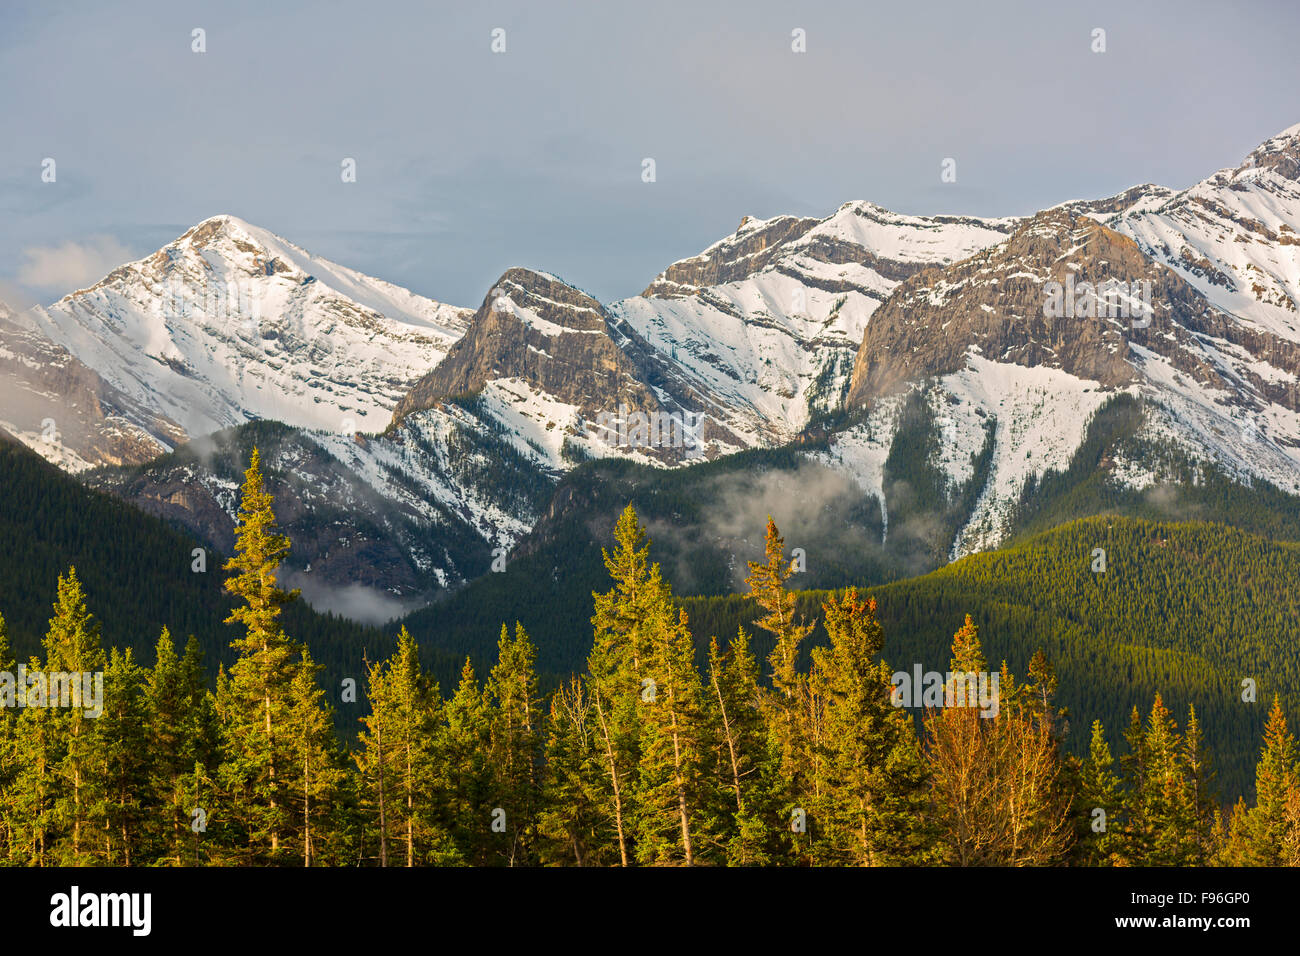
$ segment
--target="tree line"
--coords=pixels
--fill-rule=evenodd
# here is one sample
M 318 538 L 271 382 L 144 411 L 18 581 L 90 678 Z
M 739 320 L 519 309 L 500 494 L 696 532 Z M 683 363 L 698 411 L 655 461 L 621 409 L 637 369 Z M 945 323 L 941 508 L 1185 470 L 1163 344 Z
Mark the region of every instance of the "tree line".
M 32 706 L 0 708 L 0 855 L 13 865 L 1017 865 L 1300 865 L 1300 770 L 1281 704 L 1274 699 L 1256 772 L 1256 801 L 1222 808 L 1194 707 L 1181 731 L 1158 695 L 1145 717 L 1134 710 L 1117 760 L 1098 720 L 1087 756 L 1073 757 L 1061 745 L 1066 714 L 1056 703 L 1057 678 L 1045 654 L 1035 654 L 1022 681 L 1001 664 L 995 717 L 972 706 L 928 706 L 919 724 L 896 701 L 875 601 L 850 588 L 827 595 L 816 623 L 799 614 L 781 533 L 769 518 L 763 562 L 750 562 L 746 584 L 772 648 L 765 679 L 743 626 L 726 644 L 712 638 L 703 667 L 697 664 L 690 621 L 660 571 L 634 509 L 623 511 L 604 556 L 610 588 L 595 595 L 587 668 L 544 697 L 537 688 L 536 649 L 522 625 L 501 629 L 496 663 L 481 681 L 468 659 L 449 698 L 420 663 L 420 649 L 404 628 L 387 659 L 366 663 L 362 693 L 369 705 L 355 739 L 341 740 L 310 649 L 286 634 L 280 615 L 296 596 L 278 587 L 276 573 L 288 552 L 254 451 L 242 487 L 235 554 L 226 564 L 236 658 L 207 688 L 197 640 L 179 651 L 166 629 L 158 639 L 155 667 L 139 667 L 130 651 L 105 650 L 75 569 L 61 576 L 43 651 L 26 665 L 28 673 L 103 672 L 103 695 L 97 718 L 79 707 Z M 950 672 L 988 672 L 978 628 L 969 615 L 952 639 Z M 0 620 L 0 673 L 16 671 Z M 818 623 L 829 637 L 823 646 L 803 646 Z

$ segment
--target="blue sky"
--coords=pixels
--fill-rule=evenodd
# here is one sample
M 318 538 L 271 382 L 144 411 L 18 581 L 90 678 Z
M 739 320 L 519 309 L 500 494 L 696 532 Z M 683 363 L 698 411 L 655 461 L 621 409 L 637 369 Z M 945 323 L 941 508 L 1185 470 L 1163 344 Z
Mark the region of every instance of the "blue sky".
M 149 253 L 210 214 L 233 213 L 324 256 L 457 305 L 477 305 L 503 270 L 518 264 L 552 271 L 606 301 L 637 293 L 669 262 L 693 254 L 734 229 L 744 215 L 827 215 L 845 200 L 866 199 L 902 212 L 1019 215 L 1072 198 L 1108 195 L 1146 180 L 1180 188 L 1239 160 L 1260 141 L 1300 120 L 1300 5 L 1292 3 L 1006 3 L 654 2 L 184 3 L 5 4 L 0 9 L 0 295 L 15 305 L 55 299 L 128 259 Z M 340 182 L 340 161 L 357 161 L 357 183 Z M 791 52 L 791 30 L 806 30 L 807 53 Z M 191 52 L 192 29 L 206 30 L 207 53 Z M 957 182 L 940 182 L 940 164 L 956 159 Z M 1106 53 L 1091 52 L 1093 28 L 1106 30 Z M 506 30 L 506 53 L 491 52 L 491 31 Z M 45 157 L 57 162 L 57 182 L 40 181 Z M 655 158 L 657 182 L 641 182 L 645 157 Z

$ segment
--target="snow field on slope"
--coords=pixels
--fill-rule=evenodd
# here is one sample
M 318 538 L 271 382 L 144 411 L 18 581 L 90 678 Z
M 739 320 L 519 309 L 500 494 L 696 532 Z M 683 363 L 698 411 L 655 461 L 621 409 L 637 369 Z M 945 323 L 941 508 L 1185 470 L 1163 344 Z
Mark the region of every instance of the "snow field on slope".
M 1300 414 L 1272 402 L 1253 412 L 1230 404 L 1232 393 L 1203 386 L 1173 367 L 1166 358 L 1135 344 L 1129 345 L 1137 366 L 1150 383 L 1140 389 L 1156 404 L 1165 408 L 1167 412 L 1148 421 L 1144 437 L 1171 440 L 1194 460 L 1209 459 L 1246 484 L 1258 477 L 1292 493 L 1300 493 Z M 1129 466 L 1123 479 L 1129 486 L 1139 490 L 1154 484 L 1160 476 Z
M 1098 384 L 1058 370 L 1042 367 L 1031 368 L 991 361 L 971 352 L 966 368 L 939 380 L 940 392 L 957 400 L 956 406 L 941 398 L 945 411 L 936 422 L 940 430 L 941 464 L 956 488 L 971 477 L 971 453 L 978 454 L 985 442 L 984 421 L 975 409 L 997 418 L 993 454 L 987 481 L 977 499 L 969 522 L 957 533 L 950 558 L 954 560 L 969 553 L 995 547 L 1004 540 L 1010 513 L 1027 479 L 1053 469 L 1064 470 L 1083 439 L 1089 418 L 1110 396 Z

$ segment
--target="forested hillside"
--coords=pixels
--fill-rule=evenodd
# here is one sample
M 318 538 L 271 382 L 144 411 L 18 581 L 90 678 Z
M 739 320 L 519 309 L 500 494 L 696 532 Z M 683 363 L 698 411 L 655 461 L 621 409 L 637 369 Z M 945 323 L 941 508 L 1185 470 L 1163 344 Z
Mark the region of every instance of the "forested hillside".
M 890 580 L 904 575 L 900 560 L 881 549 L 880 503 L 844 478 L 788 449 L 745 452 L 680 470 L 665 470 L 618 460 L 589 461 L 564 477 L 536 528 L 513 549 L 499 573 L 487 573 L 450 598 L 408 615 L 402 622 L 423 645 L 432 644 L 479 660 L 493 653 L 501 620 L 524 621 L 537 642 L 541 672 L 564 676 L 579 666 L 585 655 L 591 593 L 602 585 L 604 576 L 600 550 L 620 512 L 632 502 L 650 529 L 656 559 L 681 593 L 726 594 L 743 588 L 745 561 L 762 550 L 761 528 L 769 512 L 797 527 L 801 546 L 815 556 L 804 575 L 810 587 L 834 587 L 853 582 Z
M 55 582 L 70 567 L 75 567 L 90 596 L 95 614 L 103 623 L 105 641 L 114 646 L 133 649 L 139 662 L 150 662 L 159 631 L 168 626 L 182 644 L 191 633 L 197 638 L 211 678 L 219 663 L 234 660 L 229 645 L 234 630 L 223 622 L 234 603 L 222 590 L 224 556 L 207 549 L 202 572 L 195 572 L 194 549 L 207 547 L 201 541 L 109 495 L 89 490 L 19 444 L 0 438 L 0 486 L 3 490 L 0 525 L 0 611 L 8 620 L 11 643 L 20 660 L 37 651 L 47 628 Z M 331 682 L 360 675 L 362 652 L 385 653 L 393 644 L 392 634 L 331 615 L 318 614 L 299 601 L 285 609 L 287 625 L 311 645 Z M 459 665 L 430 646 L 425 652 L 450 676 Z
M 1265 721 L 1265 701 L 1276 691 L 1293 707 L 1300 676 L 1300 653 L 1293 638 L 1300 626 L 1300 600 L 1293 583 L 1300 578 L 1300 545 L 1269 540 L 1216 524 L 1193 522 L 1172 524 L 1117 517 L 1080 520 L 999 551 L 971 556 L 923 577 L 870 589 L 889 637 L 891 663 L 938 669 L 946 657 L 952 621 L 969 613 L 979 625 L 990 659 L 1022 673 L 1037 650 L 1044 649 L 1060 677 L 1058 700 L 1069 712 L 1068 748 L 1082 754 L 1089 745 L 1086 730 L 1094 719 L 1103 719 L 1116 741 L 1132 707 L 1159 695 L 1178 713 L 1193 702 L 1220 767 L 1220 782 L 1227 796 L 1250 791 L 1253 745 Z M 687 599 L 683 601 L 699 635 L 726 635 L 751 622 L 755 611 L 742 595 Z M 813 621 L 830 592 L 800 593 L 799 611 Z M 1242 702 L 1242 680 L 1253 679 L 1259 692 L 1254 705 Z M 1105 551 L 1106 571 L 1093 571 L 1097 547 Z M 810 640 L 825 640 L 820 627 Z
M 1289 637 L 1300 623 L 1293 583 L 1300 569 L 1295 546 L 1208 523 L 1167 524 L 1119 517 L 1090 519 L 1032 536 L 1007 549 L 973 556 L 920 578 L 885 584 L 854 558 L 851 539 L 872 534 L 870 507 L 860 510 L 862 526 L 829 527 L 860 500 L 846 496 L 806 541 L 809 571 L 792 577 L 792 586 L 813 585 L 799 605 L 812 620 L 829 592 L 815 589 L 845 583 L 873 586 L 881 617 L 899 658 L 936 666 L 944 657 L 953 622 L 969 612 L 982 625 L 990 655 L 1022 671 L 1039 646 L 1055 661 L 1061 680 L 1059 699 L 1071 716 L 1065 746 L 1079 754 L 1088 746 L 1081 728 L 1100 717 L 1116 742 L 1129 710 L 1160 692 L 1176 711 L 1195 701 L 1209 743 L 1217 753 L 1224 796 L 1251 792 L 1252 742 L 1263 727 L 1262 707 L 1240 704 L 1240 683 L 1249 676 L 1257 682 L 1261 702 L 1276 688 L 1291 706 L 1300 664 Z M 718 595 L 763 546 L 752 530 L 711 541 L 699 531 L 710 500 L 697 494 L 724 481 L 743 489 L 806 476 L 790 452 L 760 452 L 742 469 L 733 462 L 685 472 L 655 471 L 620 462 L 590 463 L 566 480 L 552 518 L 512 556 L 504 573 L 490 573 L 452 597 L 404 620 L 420 646 L 423 665 L 446 685 L 455 680 L 466 655 L 481 669 L 492 663 L 502 622 L 522 622 L 536 643 L 539 686 L 549 691 L 581 667 L 589 644 L 590 595 L 605 583 L 599 543 L 623 506 L 633 500 L 651 532 L 653 554 L 671 580 L 693 561 L 696 585 L 713 567 L 712 598 L 686 597 L 700 663 L 712 634 L 724 640 L 755 613 L 741 595 Z M 8 546 L 0 554 L 5 589 L 1 603 L 19 659 L 37 650 L 48 620 L 52 581 L 75 565 L 109 644 L 133 648 L 140 662 L 150 663 L 158 633 L 167 625 L 182 644 L 189 633 L 197 636 L 210 679 L 219 663 L 231 663 L 230 598 L 220 593 L 222 555 L 208 553 L 206 574 L 192 572 L 194 539 L 108 496 L 89 491 L 16 444 L 0 442 L 0 464 L 7 493 L 0 521 Z M 368 628 L 293 603 L 285 609 L 287 628 L 310 646 L 328 688 L 362 675 L 364 653 L 375 659 L 392 649 L 396 627 Z M 1234 495 L 1206 481 L 1199 492 L 1234 497 L 1234 514 L 1270 530 L 1290 531 L 1284 511 L 1261 504 L 1267 489 Z M 363 701 L 336 715 L 345 733 L 366 706 Z M 1107 550 L 1107 572 L 1091 571 L 1095 546 Z M 1134 495 L 1116 504 L 1157 509 Z M 756 635 L 760 662 L 768 649 Z M 819 625 L 809 643 L 825 640 Z
M 1155 520 L 1198 520 L 1220 522 L 1271 538 L 1300 542 L 1300 500 L 1259 479 L 1245 485 L 1211 463 L 1191 458 L 1186 449 L 1169 442 L 1139 436 L 1151 413 L 1151 405 L 1127 394 L 1119 394 L 1102 406 L 1089 422 L 1085 437 L 1064 470 L 1049 470 L 1039 479 L 1031 478 L 1023 487 L 1011 524 L 1011 541 L 1070 521 L 1100 514 L 1116 513 Z M 1142 491 L 1114 479 L 1119 458 L 1160 478 Z
M 0 620 L 0 756 L 0 844 L 4 862 L 21 865 L 928 865 L 1300 865 L 1300 767 L 1282 699 L 1248 704 L 1268 718 L 1255 747 L 1255 801 L 1222 802 L 1216 780 L 1220 764 L 1197 705 L 1171 711 L 1162 689 L 1140 703 L 1135 690 L 1121 747 L 1111 746 L 1102 720 L 1091 720 L 1086 753 L 1071 755 L 1054 650 L 1073 651 L 1068 642 L 1034 653 L 1021 670 L 994 662 L 1010 631 L 987 643 L 972 615 L 918 668 L 936 672 L 932 685 L 908 687 L 909 656 L 878 618 L 879 602 L 852 589 L 826 594 L 806 621 L 789 583 L 795 571 L 777 526 L 768 520 L 762 560 L 748 562 L 745 600 L 758 610 L 751 628 L 766 635 L 766 677 L 744 626 L 698 655 L 702 623 L 720 625 L 731 607 L 691 617 L 672 594 L 633 507 L 622 512 L 604 556 L 608 590 L 594 594 L 587 666 L 548 695 L 539 687 L 535 646 L 523 625 L 501 626 L 495 664 L 479 671 L 467 660 L 450 697 L 420 663 L 419 646 L 404 627 L 388 659 L 371 660 L 345 707 L 363 693 L 369 705 L 359 735 L 335 736 L 333 698 L 308 645 L 286 630 L 282 611 L 294 601 L 274 580 L 288 552 L 254 451 L 243 485 L 234 556 L 224 566 L 235 658 L 208 690 L 197 640 L 180 653 L 168 631 L 160 633 L 152 668 L 141 668 L 131 651 L 107 647 L 76 572 L 60 575 L 50 625 L 21 682 Z M 1062 601 L 1125 608 L 1109 620 L 1149 621 L 1150 643 L 1173 654 L 1189 646 L 1150 622 L 1152 604 L 1107 582 L 1128 575 L 1159 591 L 1162 556 L 1198 547 L 1205 578 L 1253 568 L 1249 585 L 1265 600 L 1277 598 L 1296 551 L 1223 529 L 1116 521 L 1085 521 L 1022 546 L 992 565 L 969 560 L 945 570 L 953 594 L 1014 598 L 1018 571 L 1055 575 Z M 1202 613 L 1210 644 L 1231 665 L 1254 667 L 1277 651 L 1280 617 L 1243 645 L 1230 634 L 1231 607 L 1212 613 L 1212 595 L 1177 604 Z M 54 699 L 54 674 L 96 673 L 103 683 L 70 700 Z M 887 601 L 932 585 L 932 577 L 881 589 Z M 937 634 L 947 610 L 937 602 L 925 611 Z M 1211 667 L 1197 700 L 1217 700 Z M 1107 565 L 1089 548 L 1105 532 Z M 1127 676 L 1149 674 L 1139 661 Z

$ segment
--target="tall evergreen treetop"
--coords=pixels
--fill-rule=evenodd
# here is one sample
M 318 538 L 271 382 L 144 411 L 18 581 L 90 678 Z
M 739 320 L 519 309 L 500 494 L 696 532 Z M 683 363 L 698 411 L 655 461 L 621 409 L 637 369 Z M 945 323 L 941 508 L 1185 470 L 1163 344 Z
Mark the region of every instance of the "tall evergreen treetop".
M 244 599 L 244 604 L 233 611 L 225 623 L 244 623 L 249 641 L 261 647 L 283 635 L 278 620 L 282 607 L 300 594 L 297 589 L 287 593 L 278 586 L 276 573 L 289 551 L 289 540 L 277 530 L 272 497 L 266 489 L 260 466 L 260 453 L 254 447 L 241 491 L 241 502 L 237 518 L 235 554 L 226 562 L 225 570 L 235 572 L 224 584 L 228 592 Z
M 106 656 L 101 644 L 99 625 L 87 609 L 85 594 L 74 567 L 70 567 L 66 576 L 61 575 L 58 580 L 57 599 L 44 643 L 47 671 L 102 671 L 106 663 Z

